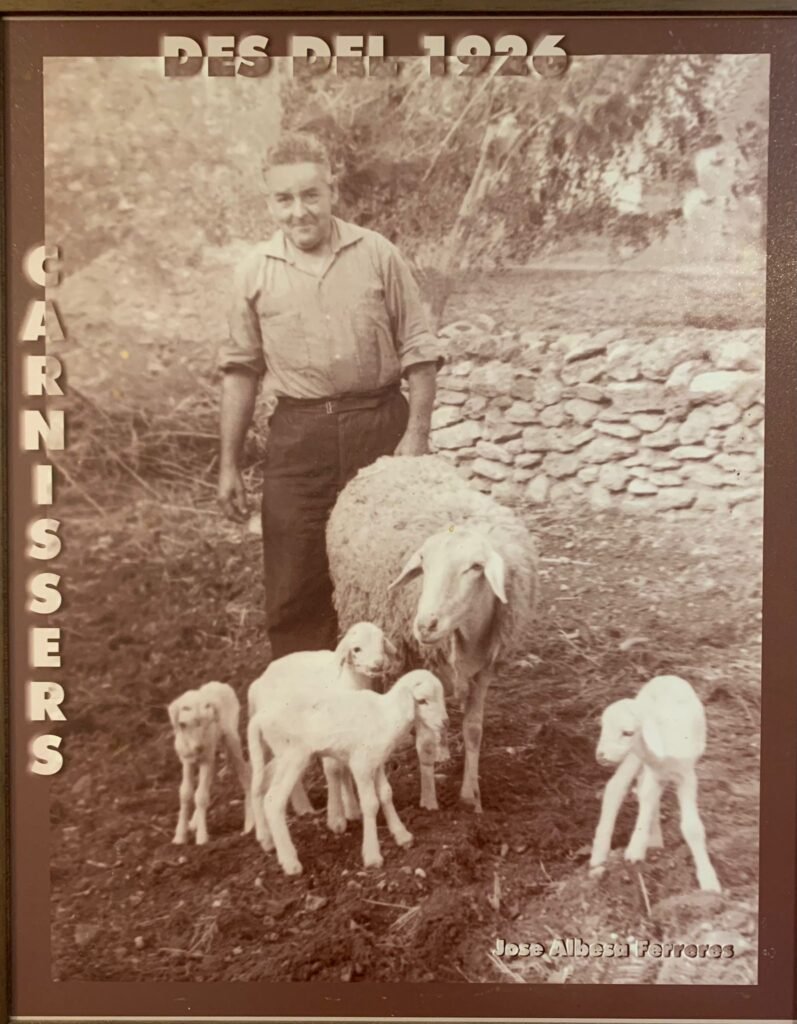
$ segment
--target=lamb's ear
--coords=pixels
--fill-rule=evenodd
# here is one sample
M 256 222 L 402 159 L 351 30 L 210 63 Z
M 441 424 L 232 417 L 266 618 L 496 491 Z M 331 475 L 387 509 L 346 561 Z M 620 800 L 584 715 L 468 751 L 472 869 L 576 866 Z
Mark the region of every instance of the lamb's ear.
M 484 570 L 485 576 L 495 595 L 502 603 L 507 604 L 507 599 L 505 588 L 505 566 L 503 558 L 496 551 L 492 551 L 485 563 Z
M 180 703 L 179 698 L 175 698 L 168 706 L 168 714 L 173 727 L 177 727 L 177 719 L 179 712 L 179 705 Z
M 348 659 L 350 652 L 349 643 L 347 635 L 345 635 L 339 642 L 334 652 L 335 660 L 335 664 L 340 668 L 342 668 Z
M 422 568 L 420 548 L 409 557 L 399 575 L 388 587 L 388 591 L 414 578 L 421 573 Z
M 219 721 L 220 717 L 220 711 L 218 706 L 215 701 L 207 700 L 202 707 L 202 718 L 206 721 Z
M 657 721 L 651 717 L 645 717 L 642 722 L 641 732 L 643 741 L 653 755 L 657 758 L 664 759 L 666 755 L 663 739 Z

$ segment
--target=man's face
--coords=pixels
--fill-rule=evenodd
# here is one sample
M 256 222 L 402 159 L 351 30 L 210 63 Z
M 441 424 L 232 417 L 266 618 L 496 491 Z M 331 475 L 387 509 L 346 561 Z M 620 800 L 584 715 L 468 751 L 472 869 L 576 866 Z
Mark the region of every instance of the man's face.
M 294 164 L 279 165 L 269 168 L 265 177 L 269 207 L 271 212 L 293 244 L 302 251 L 313 251 L 323 245 L 329 237 L 331 229 L 332 207 L 335 197 L 327 169 L 314 163 L 307 162 Z

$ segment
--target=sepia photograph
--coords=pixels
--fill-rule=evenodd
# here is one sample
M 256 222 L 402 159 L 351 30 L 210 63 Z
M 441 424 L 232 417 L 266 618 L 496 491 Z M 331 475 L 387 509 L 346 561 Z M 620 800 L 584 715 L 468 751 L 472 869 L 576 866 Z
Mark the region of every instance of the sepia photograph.
M 55 511 L 69 535 L 50 568 L 64 577 L 64 688 L 63 765 L 50 781 L 50 973 L 56 982 L 342 982 L 500 984 L 756 985 L 758 978 L 759 795 L 768 145 L 771 59 L 763 52 L 536 57 L 523 72 L 477 74 L 477 56 L 397 58 L 395 74 L 298 74 L 291 59 L 276 57 L 262 78 L 167 74 L 159 57 L 44 57 L 43 67 L 45 245 L 59 254 L 46 345 L 64 373 L 47 405 L 68 415 L 67 444 L 54 454 Z

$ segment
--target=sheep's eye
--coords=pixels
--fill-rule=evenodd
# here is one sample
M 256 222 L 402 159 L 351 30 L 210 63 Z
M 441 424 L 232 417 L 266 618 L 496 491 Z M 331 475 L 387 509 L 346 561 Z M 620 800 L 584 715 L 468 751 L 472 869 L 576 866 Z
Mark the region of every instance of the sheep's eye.
M 420 705 L 427 705 L 429 702 L 427 698 L 419 698 L 416 702 Z
M 484 567 L 483 563 L 473 563 L 468 567 L 467 572 L 474 571 L 479 572 L 483 571 Z
M 630 737 L 634 735 L 634 730 L 623 730 L 622 732 L 622 736 L 625 737 Z
M 361 653 L 362 648 L 358 646 L 354 646 L 352 649 L 353 653 L 357 654 Z

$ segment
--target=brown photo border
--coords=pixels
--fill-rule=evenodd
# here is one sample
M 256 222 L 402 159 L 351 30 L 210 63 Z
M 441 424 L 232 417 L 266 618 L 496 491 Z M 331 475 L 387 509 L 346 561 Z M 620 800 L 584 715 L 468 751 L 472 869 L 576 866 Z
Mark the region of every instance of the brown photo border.
M 0 838 L 15 861 L 17 891 L 26 894 L 26 920 L 11 949 L 14 920 L 8 858 L 3 866 L 6 909 L 0 926 L 6 930 L 5 992 L 9 1016 L 14 995 L 26 1020 L 115 1019 L 196 1019 L 281 1020 L 293 1019 L 602 1020 L 658 1019 L 793 1020 L 795 1016 L 795 875 L 797 871 L 797 645 L 797 309 L 797 18 L 782 15 L 796 10 L 791 0 L 774 0 L 764 5 L 698 0 L 707 17 L 676 15 L 689 0 L 651 5 L 574 0 L 556 5 L 495 3 L 487 16 L 483 4 L 462 0 L 456 6 L 413 2 L 376 5 L 350 0 L 344 13 L 332 5 L 285 0 L 270 14 L 243 0 L 219 17 L 207 18 L 208 2 L 180 5 L 181 14 L 154 0 L 138 4 L 133 20 L 117 21 L 129 5 L 107 1 L 100 17 L 95 4 L 74 2 L 57 5 L 77 17 L 12 19 L 2 25 L 6 74 L 3 97 L 5 198 L 3 259 L 7 341 L 3 351 L 3 417 L 6 454 L 1 477 L 4 503 L 4 626 L 17 629 L 16 643 L 4 643 L 5 708 L 3 780 L 14 784 L 0 829 Z M 22 684 L 27 674 L 24 601 L 25 578 L 21 539 L 32 514 L 29 470 L 42 456 L 19 451 L 17 411 L 21 403 L 22 346 L 14 341 L 27 300 L 38 295 L 22 276 L 20 258 L 29 246 L 44 241 L 42 56 L 157 55 L 160 33 L 244 32 L 268 22 L 272 53 L 279 55 L 296 22 L 322 36 L 348 30 L 367 13 L 368 29 L 386 34 L 390 53 L 404 53 L 403 33 L 414 53 L 420 17 L 425 31 L 451 33 L 455 23 L 490 37 L 511 12 L 514 26 L 530 36 L 561 30 L 570 53 L 767 52 L 771 54 L 767 298 L 764 590 L 761 795 L 760 948 L 759 981 L 757 986 L 556 986 L 273 983 L 55 983 L 50 981 L 49 820 L 46 780 L 26 775 L 23 756 L 33 729 L 24 719 Z M 54 11 L 55 4 L 12 2 L 1 5 L 6 12 Z M 25 343 L 24 353 L 43 352 L 43 345 Z M 11 183 L 24 200 L 12 202 Z

